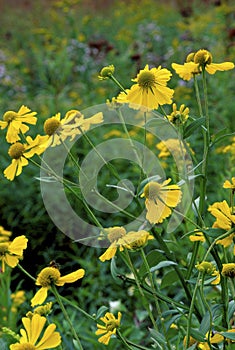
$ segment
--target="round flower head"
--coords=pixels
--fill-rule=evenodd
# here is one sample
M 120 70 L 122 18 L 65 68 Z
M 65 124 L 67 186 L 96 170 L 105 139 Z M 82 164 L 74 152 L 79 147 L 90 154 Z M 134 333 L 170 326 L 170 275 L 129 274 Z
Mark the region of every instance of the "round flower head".
M 117 227 L 112 227 L 105 229 L 104 230 L 104 231 L 107 235 L 107 237 L 111 244 L 110 245 L 107 249 L 99 258 L 102 262 L 112 259 L 115 255 L 118 248 L 119 248 L 120 251 L 123 251 L 125 242 L 122 238 L 126 236 L 126 232 L 125 228 L 116 226 Z
M 214 63 L 213 62 L 212 54 L 208 51 L 203 49 L 201 49 L 197 51 L 194 56 L 194 63 L 198 64 L 200 70 L 205 69 L 209 74 L 213 74 L 217 71 L 225 71 L 230 70 L 234 68 L 234 64 L 232 62 Z
M 20 330 L 21 336 L 19 342 L 14 344 L 10 345 L 10 350 L 42 350 L 53 349 L 58 346 L 61 342 L 61 337 L 59 333 L 55 331 L 56 325 L 52 323 L 46 328 L 43 334 L 42 333 L 44 327 L 47 321 L 46 317 L 43 317 L 38 314 L 36 314 L 31 317 L 33 318 L 23 317 L 22 322 L 25 328 Z M 42 337 L 39 339 L 40 335 Z
M 27 248 L 27 244 L 28 240 L 24 235 L 16 237 L 12 242 L 6 242 L 0 243 L 0 260 L 2 263 L 2 270 L 4 273 L 5 269 L 5 264 L 6 264 L 12 268 L 14 268 L 19 262 L 19 260 L 23 258 L 23 250 Z
M 5 230 L 1 225 L 0 227 L 0 242 L 4 242 L 9 241 L 10 237 L 12 234 L 12 232 L 10 231 Z
M 22 105 L 19 110 L 18 112 L 12 111 L 7 111 L 3 116 L 3 121 L 0 121 L 0 128 L 3 129 L 8 128 L 7 132 L 6 137 L 7 142 L 12 143 L 16 142 L 16 141 L 20 140 L 19 133 L 25 134 L 29 129 L 29 127 L 23 123 L 26 123 L 34 125 L 35 125 L 37 120 L 38 119 L 34 116 L 38 113 L 34 112 L 30 112 L 32 111 L 27 107 L 23 105 Z
M 116 334 L 116 330 L 120 327 L 121 317 L 122 316 L 121 312 L 118 312 L 118 318 L 116 319 L 114 315 L 112 313 L 108 312 L 107 312 L 104 317 L 101 317 L 100 320 L 105 324 L 103 325 L 97 324 L 97 327 L 98 329 L 95 334 L 98 335 L 103 335 L 97 340 L 101 343 L 108 345 L 109 342 L 112 335 Z
M 235 277 L 235 263 L 226 263 L 228 264 L 223 264 L 222 272 L 221 272 L 224 277 L 228 277 L 233 278 Z
M 156 109 L 161 105 L 168 104 L 172 104 L 172 97 L 174 92 L 175 91 L 167 87 L 167 83 L 172 75 L 170 71 L 164 68 L 162 69 L 161 67 L 149 69 L 147 64 L 144 69 L 139 72 L 136 78 L 131 80 L 136 83 L 128 90 L 126 90 L 126 96 L 122 95 L 122 102 L 129 103 L 129 106 L 134 109 L 140 109 L 146 111 Z M 117 101 L 120 102 L 120 97 Z
M 123 239 L 126 243 L 125 248 L 135 251 L 140 249 L 141 248 L 142 248 L 147 244 L 148 240 L 153 240 L 154 238 L 155 237 L 148 232 L 144 230 L 139 230 L 141 231 L 131 231 L 127 233 L 127 234 Z
M 144 191 L 141 197 L 146 197 L 145 203 L 147 211 L 146 217 L 149 222 L 153 224 L 161 223 L 166 218 L 170 216 L 172 211 L 171 209 L 177 206 L 181 199 L 182 194 L 179 185 L 168 185 L 172 179 L 167 179 L 161 185 L 160 183 L 151 181 L 144 187 Z
M 50 289 L 52 285 L 61 286 L 62 286 L 66 283 L 72 283 L 78 280 L 79 279 L 83 278 L 85 271 L 82 269 L 76 270 L 76 271 L 62 277 L 61 276 L 59 269 L 58 269 L 54 267 L 45 267 L 38 275 L 36 281 L 36 285 L 41 287 L 32 299 L 31 302 L 32 307 L 43 304 L 47 297 L 48 290 Z
M 22 172 L 22 168 L 28 165 L 28 158 L 32 157 L 36 154 L 40 154 L 44 152 L 45 148 L 39 146 L 41 142 L 42 136 L 38 135 L 37 136 L 34 140 L 29 136 L 26 137 L 27 144 L 23 144 L 19 142 L 17 142 L 11 145 L 8 151 L 9 156 L 12 158 L 12 162 L 4 171 L 4 175 L 7 179 L 11 181 L 14 180 L 15 176 L 19 176 Z
M 178 125 L 183 125 L 187 120 L 189 116 L 189 109 L 187 106 L 186 108 L 184 104 L 183 103 L 180 107 L 178 111 L 177 109 L 177 105 L 174 103 L 173 102 L 172 108 L 172 112 L 171 114 L 167 116 L 168 120 L 173 124 L 177 126 Z
M 200 272 L 211 275 L 212 274 L 214 273 L 215 269 L 214 263 L 213 265 L 212 263 L 205 261 L 201 261 L 203 262 L 199 263 L 195 266 Z
M 110 66 L 106 66 L 102 68 L 98 77 L 101 80 L 105 80 L 110 78 L 113 74 L 115 70 L 115 67 L 112 65 L 108 65 Z

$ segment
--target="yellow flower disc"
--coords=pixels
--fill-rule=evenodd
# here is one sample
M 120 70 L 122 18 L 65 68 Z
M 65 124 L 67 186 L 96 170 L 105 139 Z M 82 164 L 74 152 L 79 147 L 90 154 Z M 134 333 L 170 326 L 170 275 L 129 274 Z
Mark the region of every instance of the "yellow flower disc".
M 3 120 L 7 122 L 11 122 L 13 120 L 17 117 L 17 113 L 13 111 L 7 111 L 3 116 Z
M 59 127 L 61 126 L 61 123 L 57 118 L 53 117 L 48 119 L 47 119 L 44 124 L 44 130 L 46 134 L 50 136 L 54 134 L 58 128 Z
M 211 64 L 212 60 L 212 56 L 210 52 L 206 50 L 200 50 L 196 52 L 194 56 L 194 62 L 199 64 L 200 66 L 204 66 L 208 64 Z
M 124 236 L 125 236 L 126 232 L 126 230 L 122 227 L 113 227 L 108 229 L 108 238 L 110 242 L 113 242 L 119 239 Z
M 154 73 L 153 73 L 149 71 L 144 71 L 140 73 L 138 77 L 137 82 L 139 85 L 140 86 L 147 89 L 153 87 L 155 85 L 156 81 L 155 82 L 155 77 Z
M 144 188 L 144 194 L 145 198 L 152 200 L 156 198 L 160 196 L 159 195 L 161 190 L 161 185 L 157 183 L 153 182 L 149 182 Z
M 195 53 L 193 52 L 189 54 L 188 54 L 186 58 L 186 62 L 193 62 L 194 60 Z
M 119 326 L 119 324 L 118 320 L 115 319 L 107 321 L 106 326 L 107 331 L 112 331 Z
M 61 275 L 59 270 L 55 268 L 51 267 L 46 267 L 40 272 L 37 278 L 37 285 L 39 285 L 43 287 L 47 287 L 51 286 L 52 283 L 56 283 L 60 277 Z
M 15 159 L 19 159 L 24 153 L 25 148 L 24 145 L 19 142 L 18 142 L 14 143 L 14 144 L 10 146 L 8 153 L 9 154 L 11 158 Z
M 235 263 L 226 263 L 228 264 L 223 264 L 222 273 L 223 276 L 233 278 L 235 277 Z

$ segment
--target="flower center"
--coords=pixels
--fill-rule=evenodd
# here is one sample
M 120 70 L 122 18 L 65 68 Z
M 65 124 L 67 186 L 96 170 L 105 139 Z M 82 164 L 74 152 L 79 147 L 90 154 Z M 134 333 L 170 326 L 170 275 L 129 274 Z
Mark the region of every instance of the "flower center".
M 53 283 L 57 284 L 56 283 L 60 277 L 61 276 L 60 271 L 56 268 L 50 267 L 46 267 L 40 272 L 37 278 L 37 282 L 36 280 L 37 285 L 39 285 L 43 287 L 48 287 Z
M 3 116 L 3 120 L 9 123 L 10 122 L 17 117 L 17 113 L 13 111 L 7 111 Z
M 186 58 L 186 62 L 188 63 L 189 62 L 194 62 L 194 58 L 195 54 L 193 51 L 192 53 L 188 54 Z
M 161 190 L 161 185 L 155 182 L 151 182 L 147 184 L 144 189 L 144 196 L 149 199 L 151 200 L 155 199 L 160 196 L 159 195 Z
M 9 154 L 11 158 L 15 159 L 19 159 L 22 155 L 23 156 L 25 148 L 20 142 L 18 142 L 14 143 L 14 144 L 10 146 L 8 153 Z
M 17 344 L 17 349 L 20 350 L 35 350 L 36 348 L 35 346 L 29 343 L 25 343 L 21 344 Z
M 114 329 L 118 327 L 118 322 L 115 320 L 110 320 L 106 323 L 106 327 L 107 331 L 113 331 Z
M 126 235 L 126 231 L 125 228 L 121 227 L 114 227 L 109 229 L 108 230 L 108 238 L 111 243 L 117 240 Z
M 235 263 L 226 263 L 228 264 L 223 264 L 222 275 L 226 277 L 234 278 L 235 276 Z
M 210 52 L 206 50 L 199 50 L 199 51 L 195 53 L 194 58 L 194 62 L 199 64 L 201 66 L 206 66 L 207 64 L 211 64 L 212 60 L 212 56 Z
M 44 130 L 46 134 L 50 136 L 54 134 L 59 127 L 61 126 L 61 122 L 59 120 L 54 117 L 47 119 L 44 124 Z
M 156 82 L 154 73 L 153 73 L 149 71 L 144 71 L 139 74 L 137 82 L 139 85 L 140 86 L 146 89 L 148 89 L 154 86 Z
M 5 255 L 8 250 L 8 248 L 9 244 L 7 243 L 0 243 L 0 257 Z

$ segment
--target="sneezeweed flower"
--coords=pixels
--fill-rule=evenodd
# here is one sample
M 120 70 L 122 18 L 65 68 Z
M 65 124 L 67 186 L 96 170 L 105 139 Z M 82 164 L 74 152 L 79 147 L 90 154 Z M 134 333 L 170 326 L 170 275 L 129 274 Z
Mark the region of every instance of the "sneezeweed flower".
M 146 198 L 145 203 L 147 211 L 146 219 L 152 224 L 162 223 L 164 219 L 170 216 L 172 212 L 172 208 L 176 207 L 179 203 L 182 197 L 182 193 L 178 185 L 168 185 L 171 181 L 170 177 L 161 184 L 157 182 L 150 181 L 144 188 L 143 194 L 140 196 Z
M 150 70 L 148 65 L 146 65 L 145 68 L 138 73 L 136 78 L 131 80 L 135 83 L 129 90 L 126 90 L 126 96 L 122 93 L 122 102 L 129 103 L 129 106 L 134 109 L 140 109 L 144 111 L 149 111 L 157 108 L 161 105 L 167 104 L 171 104 L 174 90 L 167 87 L 167 83 L 170 79 L 172 75 L 170 71 L 160 66 L 157 68 L 151 68 Z M 118 102 L 121 100 L 118 98 Z
M 10 241 L 9 240 L 9 239 L 12 234 L 12 232 L 4 229 L 1 225 L 0 228 L 0 242 Z
M 61 119 L 61 114 L 59 113 L 52 117 L 47 119 L 44 123 L 44 130 L 47 136 L 43 136 L 42 143 L 42 147 L 49 147 L 49 146 L 53 147 L 59 145 L 63 142 L 69 137 L 71 142 L 77 135 L 90 129 L 91 124 L 98 124 L 103 122 L 103 114 L 100 112 L 96 114 L 89 118 L 85 118 L 78 110 L 71 110 L 66 113 L 64 118 Z
M 175 103 L 173 103 L 172 108 L 172 113 L 169 115 L 167 115 L 167 119 L 173 124 L 177 126 L 185 124 L 189 116 L 189 108 L 184 105 L 185 104 L 180 105 L 180 107 L 178 111 L 177 106 Z
M 131 231 L 126 234 L 123 238 L 124 243 L 125 241 L 125 245 L 124 247 L 130 250 L 135 251 L 139 250 L 139 249 L 144 247 L 148 242 L 149 240 L 153 240 L 154 238 L 155 237 L 148 232 L 144 230 L 139 230 L 141 231 Z
M 213 60 L 212 55 L 209 51 L 204 49 L 200 49 L 195 53 L 191 53 L 187 56 L 186 61 L 183 65 L 172 63 L 172 67 L 181 78 L 185 80 L 189 80 L 195 76 L 195 75 L 199 74 L 204 70 L 206 70 L 209 74 L 213 74 L 217 71 L 225 71 L 230 70 L 234 68 L 234 63 L 230 62 L 217 63 L 213 63 Z
M 222 202 L 216 202 L 210 206 L 209 206 L 208 210 L 216 219 L 212 227 L 215 228 L 219 228 L 223 229 L 227 231 L 230 230 L 235 223 L 235 216 L 231 211 L 231 209 L 226 201 L 225 200 Z
M 101 343 L 108 345 L 110 340 L 111 336 L 116 334 L 117 329 L 120 327 L 121 317 L 122 316 L 121 312 L 118 312 L 118 318 L 116 319 L 114 315 L 112 313 L 108 312 L 107 312 L 104 317 L 101 317 L 100 320 L 105 324 L 103 325 L 97 324 L 97 326 L 98 330 L 94 333 L 97 335 L 103 335 L 97 340 Z
M 191 242 L 195 242 L 199 241 L 203 243 L 204 241 L 205 243 L 205 237 L 203 233 L 204 232 L 199 231 L 201 230 L 195 229 L 194 232 L 194 234 L 190 235 L 189 238 Z
M 33 318 L 23 317 L 22 321 L 24 328 L 20 330 L 21 336 L 18 342 L 14 344 L 10 345 L 10 350 L 45 350 L 54 348 L 61 344 L 61 337 L 59 332 L 55 332 L 56 325 L 52 323 L 46 328 L 43 334 L 42 333 L 44 327 L 47 321 L 46 317 L 41 316 L 38 314 L 36 314 L 31 317 Z
M 20 290 L 16 292 L 11 294 L 12 304 L 11 311 L 13 312 L 17 312 L 18 307 L 25 302 L 26 298 L 25 296 L 25 292 L 24 290 Z
M 41 270 L 41 271 L 38 275 L 36 281 L 36 285 L 41 287 L 36 293 L 34 297 L 32 298 L 31 303 L 32 307 L 43 304 L 47 297 L 48 290 L 50 289 L 52 285 L 61 286 L 62 286 L 66 283 L 72 283 L 83 277 L 85 273 L 84 269 L 79 269 L 67 275 L 63 276 L 61 276 L 59 269 L 54 267 L 47 267 Z
M 110 66 L 106 66 L 102 68 L 99 75 L 98 76 L 99 79 L 101 80 L 105 80 L 110 78 L 113 74 L 115 70 L 115 67 L 112 65 L 108 65 Z
M 233 278 L 235 277 L 235 263 L 225 263 L 227 264 L 223 264 L 222 271 L 223 272 L 221 272 L 224 277 L 228 277 Z
M 34 140 L 29 136 L 26 137 L 26 140 L 27 144 L 23 144 L 19 142 L 17 142 L 11 145 L 8 151 L 9 156 L 12 158 L 12 162 L 4 171 L 4 175 L 8 180 L 13 181 L 15 177 L 20 175 L 22 172 L 23 167 L 28 165 L 28 159 L 32 157 L 36 154 L 39 155 L 44 152 L 45 148 L 46 147 L 40 147 L 42 137 L 38 134 Z
M 120 251 L 124 251 L 125 240 L 124 242 L 123 237 L 125 237 L 127 233 L 124 227 L 114 226 L 116 227 L 112 227 L 104 229 L 104 232 L 101 232 L 101 239 L 105 237 L 103 236 L 106 235 L 108 239 L 111 244 L 110 245 L 107 249 L 99 258 L 102 262 L 112 259 L 115 255 L 117 251 L 118 247 Z
M 231 182 L 228 180 L 225 181 L 223 185 L 223 188 L 227 189 L 231 189 L 234 193 L 235 191 L 235 177 L 232 177 Z
M 215 269 L 216 269 L 214 265 L 214 264 L 210 263 L 212 262 L 203 261 L 200 263 L 199 263 L 196 265 L 195 266 L 198 270 L 199 271 L 203 273 L 211 275 L 213 272 L 214 274 Z
M 7 128 L 6 140 L 10 143 L 14 143 L 20 139 L 19 133 L 25 134 L 29 129 L 29 128 L 25 123 L 33 125 L 35 125 L 38 119 L 34 116 L 38 113 L 34 112 L 30 112 L 32 111 L 27 107 L 23 105 L 22 105 L 18 111 L 19 112 L 12 111 L 8 111 L 4 113 L 3 117 L 3 121 L 0 121 L 0 128 L 3 129 Z
M 52 302 L 49 302 L 45 304 L 37 307 L 32 311 L 27 312 L 26 317 L 33 318 L 31 317 L 35 314 L 39 314 L 41 316 L 46 316 L 50 314 L 52 309 Z
M 16 237 L 12 242 L 6 242 L 0 243 L 0 260 L 2 263 L 2 271 L 5 272 L 5 264 L 6 264 L 12 268 L 14 268 L 19 262 L 19 260 L 23 258 L 23 251 L 27 248 L 27 244 L 28 240 L 24 235 Z

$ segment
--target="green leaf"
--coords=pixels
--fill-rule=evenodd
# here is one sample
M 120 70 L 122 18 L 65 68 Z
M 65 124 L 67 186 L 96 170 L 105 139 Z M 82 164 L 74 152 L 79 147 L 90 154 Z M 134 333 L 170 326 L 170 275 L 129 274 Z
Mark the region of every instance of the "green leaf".
M 96 315 L 96 319 L 99 319 L 108 309 L 109 308 L 105 306 L 101 306 L 97 311 Z
M 225 338 L 230 339 L 235 341 L 235 332 L 221 332 L 218 334 L 220 334 L 225 337 Z
M 150 329 L 149 327 L 149 330 L 153 339 L 157 340 L 159 343 L 164 345 L 167 344 L 167 343 L 164 336 L 162 336 L 164 335 L 158 332 L 154 329 Z
M 205 342 L 205 339 L 203 335 L 200 330 L 192 329 L 191 328 L 191 333 L 190 335 L 195 339 L 200 342 Z
M 113 278 L 115 281 L 115 283 L 120 284 L 118 285 L 122 284 L 122 281 L 116 276 L 120 275 L 120 273 L 117 268 L 116 263 L 116 257 L 114 256 L 111 260 L 110 268 L 111 272 L 111 274 Z
M 178 276 L 175 270 L 172 270 L 170 271 L 165 274 L 164 275 L 161 282 L 161 288 L 164 288 L 170 286 L 176 281 L 178 280 Z
M 197 128 L 203 125 L 205 121 L 205 117 L 201 117 L 195 120 L 186 127 L 184 131 L 183 138 L 184 139 L 188 138 Z
M 160 269 L 161 268 L 170 266 L 175 265 L 176 265 L 178 264 L 172 261 L 161 261 L 161 262 L 151 268 L 150 269 L 151 272 L 153 272 Z
M 157 249 L 153 249 L 149 254 L 147 254 L 146 258 L 148 262 L 148 264 L 150 268 L 154 266 L 160 262 L 164 260 L 163 251 Z M 142 278 L 146 275 L 147 271 L 145 266 L 143 263 L 139 270 L 139 276 Z
M 208 311 L 207 311 L 204 316 L 201 322 L 199 329 L 200 332 L 205 336 L 208 331 L 209 331 L 210 327 L 210 315 Z

